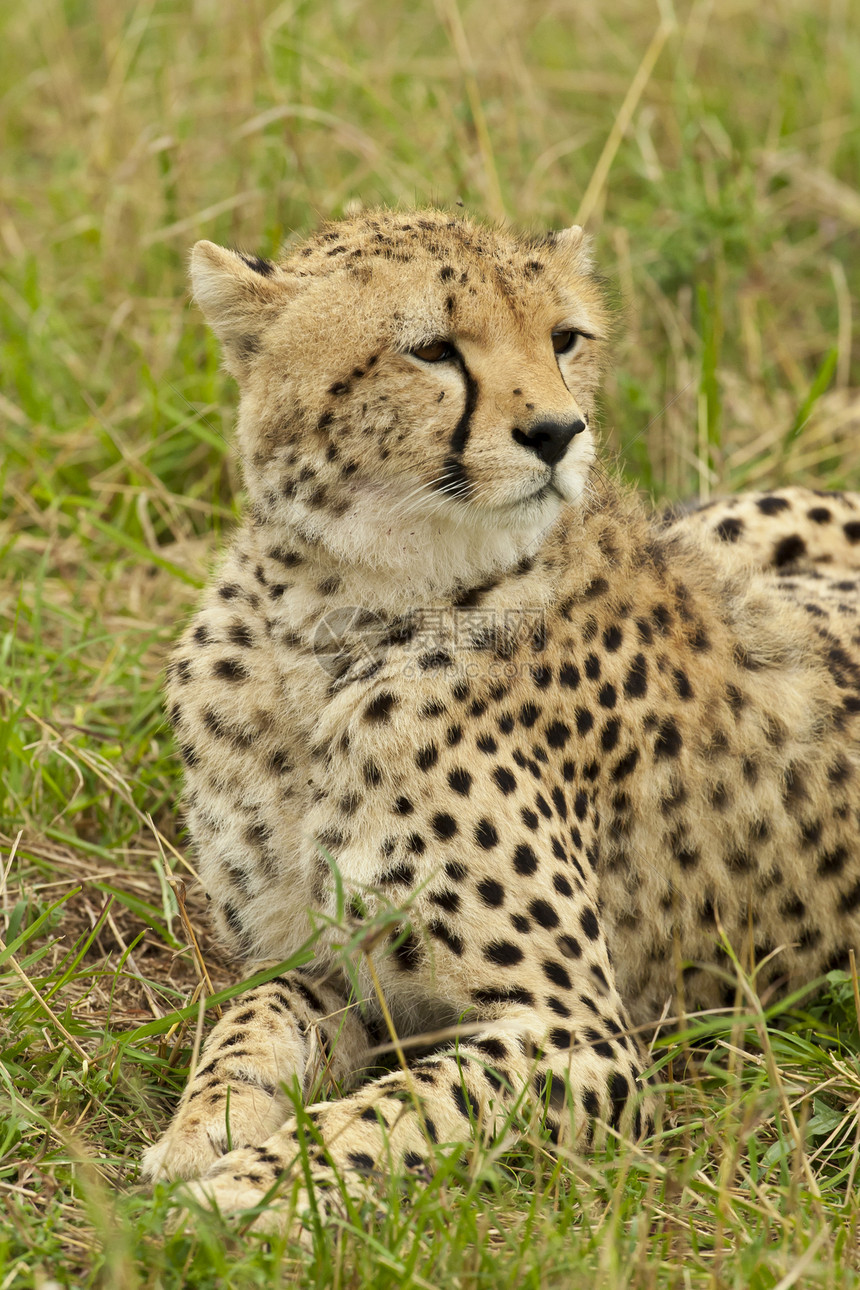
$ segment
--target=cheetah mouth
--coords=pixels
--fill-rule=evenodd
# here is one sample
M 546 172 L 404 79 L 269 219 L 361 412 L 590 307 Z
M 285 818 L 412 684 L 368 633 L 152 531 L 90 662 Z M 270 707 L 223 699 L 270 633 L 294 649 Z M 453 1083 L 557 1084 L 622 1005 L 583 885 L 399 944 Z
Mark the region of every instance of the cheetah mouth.
M 531 491 L 513 501 L 509 504 L 510 508 L 517 510 L 525 510 L 531 512 L 548 504 L 566 504 L 569 500 L 554 471 L 550 476 Z
M 535 502 L 540 503 L 552 497 L 564 502 L 567 500 L 565 496 L 558 486 L 554 476 L 553 476 L 538 488 L 523 501 L 527 503 Z

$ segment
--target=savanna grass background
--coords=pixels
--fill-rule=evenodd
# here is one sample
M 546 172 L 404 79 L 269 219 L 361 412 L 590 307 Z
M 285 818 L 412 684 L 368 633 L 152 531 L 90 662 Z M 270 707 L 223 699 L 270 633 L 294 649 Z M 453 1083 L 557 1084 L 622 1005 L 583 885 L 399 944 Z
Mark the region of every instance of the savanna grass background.
M 759 1001 L 739 962 L 735 1013 L 671 1025 L 652 1049 L 667 1105 L 656 1145 L 646 1153 L 621 1142 L 586 1160 L 550 1157 L 535 1131 L 516 1154 L 489 1150 L 442 1162 L 432 1181 L 390 1187 L 378 1216 L 354 1210 L 298 1245 L 261 1239 L 211 1215 L 170 1223 L 170 1192 L 137 1187 L 139 1152 L 165 1122 L 193 1058 L 202 967 L 188 946 L 195 932 L 213 997 L 239 979 L 208 938 L 202 899 L 176 814 L 180 772 L 159 699 L 163 660 L 239 510 L 241 482 L 230 434 L 237 395 L 185 290 L 186 250 L 200 236 L 266 255 L 349 203 L 435 203 L 540 229 L 585 220 L 625 321 L 602 411 L 603 440 L 626 476 L 655 498 L 700 496 L 785 481 L 860 488 L 860 344 L 855 336 L 860 268 L 860 13 L 846 0 L 617 0 L 601 6 L 565 0 L 33 0 L 0 8 L 0 370 L 0 477 L 0 819 L 2 1050 L 0 1065 L 0 1287 L 414 1286 L 419 1287 L 839 1287 L 858 1284 L 860 1079 L 857 977 L 833 974 L 818 997 Z

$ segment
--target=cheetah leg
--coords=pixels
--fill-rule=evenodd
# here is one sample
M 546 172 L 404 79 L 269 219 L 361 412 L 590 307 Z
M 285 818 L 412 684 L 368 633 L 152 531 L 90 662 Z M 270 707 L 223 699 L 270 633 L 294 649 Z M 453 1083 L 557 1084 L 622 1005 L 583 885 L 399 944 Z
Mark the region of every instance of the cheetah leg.
M 359 1200 L 386 1175 L 432 1169 L 436 1145 L 515 1140 L 522 1113 L 538 1115 L 555 1141 L 572 1138 L 583 1145 L 592 1140 L 595 1120 L 639 1136 L 648 1107 L 641 1094 L 636 1050 L 618 1051 L 612 1063 L 588 1041 L 549 1055 L 535 1049 L 534 1034 L 499 1035 L 499 1026 L 443 1054 L 414 1062 L 407 1070 L 386 1075 L 341 1100 L 312 1106 L 307 1110 L 323 1148 L 310 1141 L 312 1187 L 319 1212 L 342 1212 L 344 1193 Z M 296 1119 L 291 1119 L 259 1145 L 229 1152 L 201 1179 L 190 1184 L 184 1191 L 199 1202 L 225 1213 L 263 1206 L 252 1226 L 267 1232 L 291 1230 L 311 1208 L 306 1176 L 300 1162 L 302 1144 Z
M 370 1041 L 354 1007 L 346 1007 L 345 994 L 330 982 L 322 983 L 298 970 L 245 993 L 216 1025 L 206 1043 L 197 1070 L 188 1083 L 171 1124 L 163 1136 L 144 1153 L 143 1178 L 147 1180 L 191 1178 L 204 1174 L 231 1147 L 256 1145 L 266 1140 L 287 1118 L 292 1104 L 283 1087 L 297 1080 L 305 1097 L 321 1067 L 339 1084 L 363 1066 Z

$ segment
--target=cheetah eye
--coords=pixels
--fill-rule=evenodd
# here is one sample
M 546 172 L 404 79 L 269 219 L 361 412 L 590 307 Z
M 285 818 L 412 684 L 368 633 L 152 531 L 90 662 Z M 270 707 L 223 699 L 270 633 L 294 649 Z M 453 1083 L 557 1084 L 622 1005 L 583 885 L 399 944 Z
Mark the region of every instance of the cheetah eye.
M 557 354 L 565 354 L 572 351 L 582 333 L 571 329 L 559 329 L 552 332 L 551 338 L 554 352 Z
M 453 358 L 456 352 L 453 345 L 443 340 L 436 340 L 423 345 L 409 351 L 411 355 L 425 362 L 435 363 L 445 361 Z

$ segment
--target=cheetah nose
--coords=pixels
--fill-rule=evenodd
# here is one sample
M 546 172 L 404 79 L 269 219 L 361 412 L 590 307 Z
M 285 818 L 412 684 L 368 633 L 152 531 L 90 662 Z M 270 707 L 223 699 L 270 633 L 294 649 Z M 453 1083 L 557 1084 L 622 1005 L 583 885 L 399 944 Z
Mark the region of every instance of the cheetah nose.
M 551 466 L 556 464 L 564 454 L 572 439 L 586 429 L 586 422 L 580 418 L 573 421 L 560 421 L 548 420 L 535 424 L 527 433 L 517 428 L 513 432 L 513 439 L 524 447 L 536 453 L 543 462 Z

